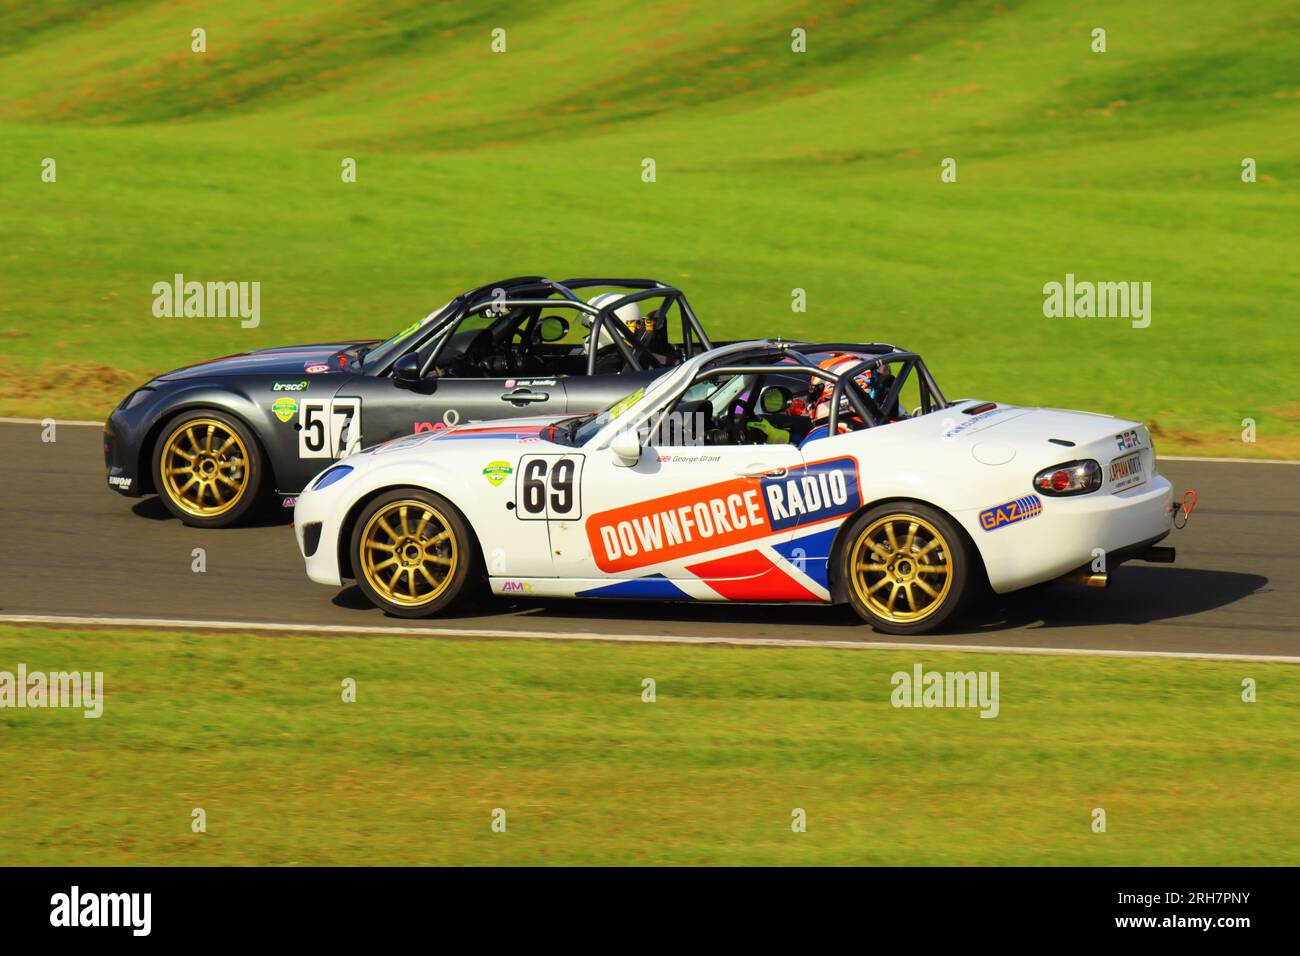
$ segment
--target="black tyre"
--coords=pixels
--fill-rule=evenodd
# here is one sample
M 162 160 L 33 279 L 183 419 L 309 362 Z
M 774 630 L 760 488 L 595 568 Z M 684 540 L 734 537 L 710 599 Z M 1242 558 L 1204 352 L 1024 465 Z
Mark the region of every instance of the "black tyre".
M 974 565 L 964 535 L 950 518 L 933 508 L 914 502 L 895 502 L 877 506 L 856 519 L 846 533 L 836 561 L 837 579 L 844 582 L 852 608 L 878 631 L 897 635 L 920 635 L 939 628 L 959 611 L 970 592 Z
M 197 527 L 222 527 L 234 524 L 243 518 L 258 502 L 263 482 L 264 468 L 260 448 L 248 428 L 234 417 L 216 410 L 198 409 L 180 415 L 167 424 L 155 445 L 152 464 L 155 487 L 165 507 L 185 524 Z
M 350 544 L 353 571 L 359 587 L 370 601 L 391 615 L 408 618 L 437 616 L 471 591 L 477 563 L 476 543 L 460 512 L 442 496 L 424 490 L 398 489 L 381 495 L 366 506 L 355 523 Z

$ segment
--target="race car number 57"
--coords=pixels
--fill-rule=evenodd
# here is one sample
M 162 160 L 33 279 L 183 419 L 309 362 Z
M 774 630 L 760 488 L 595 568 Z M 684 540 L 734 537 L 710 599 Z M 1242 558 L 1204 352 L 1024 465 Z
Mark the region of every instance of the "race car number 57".
M 521 458 L 516 474 L 516 516 L 523 520 L 573 520 L 581 517 L 581 475 L 584 456 L 544 455 L 530 455 Z
M 300 459 L 339 458 L 355 453 L 360 448 L 361 436 L 361 404 L 359 398 L 337 398 L 320 400 L 302 400 L 299 406 L 299 455 Z

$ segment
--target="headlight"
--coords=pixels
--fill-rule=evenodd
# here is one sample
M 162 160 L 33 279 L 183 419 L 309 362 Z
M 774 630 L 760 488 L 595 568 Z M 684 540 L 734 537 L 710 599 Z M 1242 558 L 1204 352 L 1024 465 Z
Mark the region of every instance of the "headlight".
M 327 470 L 319 476 L 311 486 L 311 490 L 320 490 L 338 481 L 354 470 L 352 466 L 346 465 L 338 465 Z
M 1088 459 L 1072 461 L 1053 466 L 1038 473 L 1033 480 L 1033 487 L 1036 492 L 1055 497 L 1078 495 L 1094 491 L 1102 485 L 1102 471 L 1097 461 Z
M 119 406 L 119 410 L 127 410 L 139 404 L 148 398 L 153 393 L 153 389 L 146 387 L 141 387 L 127 396 Z

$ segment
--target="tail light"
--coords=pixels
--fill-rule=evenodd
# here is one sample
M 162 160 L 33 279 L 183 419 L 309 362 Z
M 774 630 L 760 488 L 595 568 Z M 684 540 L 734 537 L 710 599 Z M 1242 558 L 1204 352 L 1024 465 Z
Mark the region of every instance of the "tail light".
M 1102 485 L 1102 470 L 1097 461 L 1089 459 L 1066 462 L 1040 471 L 1033 479 L 1033 488 L 1037 493 L 1057 497 L 1085 494 L 1096 490 Z

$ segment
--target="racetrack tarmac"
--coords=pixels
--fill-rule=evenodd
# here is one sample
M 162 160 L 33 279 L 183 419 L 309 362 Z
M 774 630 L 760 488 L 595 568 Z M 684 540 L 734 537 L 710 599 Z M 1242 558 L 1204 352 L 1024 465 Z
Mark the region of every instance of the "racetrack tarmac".
M 290 512 L 267 515 L 254 527 L 212 530 L 189 529 L 170 516 L 155 498 L 125 499 L 106 487 L 99 429 L 60 424 L 55 442 L 45 443 L 38 424 L 0 424 L 0 486 L 3 496 L 0 554 L 0 622 L 18 615 L 99 618 L 163 618 L 199 622 L 319 625 L 331 628 L 416 627 L 432 636 L 461 629 L 575 637 L 641 635 L 734 641 L 761 640 L 897 643 L 900 639 L 874 633 L 844 608 L 521 600 L 491 600 L 478 609 L 428 622 L 391 619 L 367 604 L 354 585 L 337 590 L 308 581 L 288 523 Z M 1161 460 L 1159 469 L 1173 481 L 1176 494 L 1193 487 L 1200 498 L 1187 527 L 1163 541 L 1179 551 L 1176 565 L 1125 564 L 1107 590 L 1051 585 L 1001 597 L 976 609 L 954 627 L 923 640 L 954 645 L 1300 657 L 1300 465 Z M 206 573 L 194 573 L 192 550 L 206 550 Z

